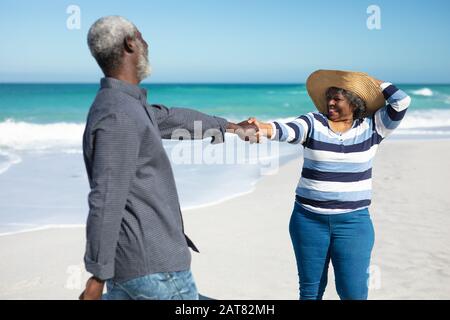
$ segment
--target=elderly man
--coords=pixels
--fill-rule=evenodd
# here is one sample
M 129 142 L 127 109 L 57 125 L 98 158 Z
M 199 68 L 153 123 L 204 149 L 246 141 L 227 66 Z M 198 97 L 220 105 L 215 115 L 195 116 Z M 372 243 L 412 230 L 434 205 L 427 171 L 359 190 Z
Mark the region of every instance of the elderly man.
M 84 159 L 91 189 L 88 197 L 89 211 L 87 222 L 87 240 L 85 258 L 85 267 L 92 275 L 79 299 L 198 299 L 198 293 L 190 269 L 191 257 L 189 248 L 198 251 L 190 239 L 185 235 L 178 197 L 172 169 L 161 139 L 170 139 L 176 129 L 188 130 L 192 138 L 211 137 L 213 143 L 223 142 L 225 131 L 234 132 L 241 129 L 240 137 L 245 138 L 244 130 L 255 130 L 255 126 L 245 121 L 239 124 L 233 124 L 222 118 L 211 116 L 193 110 L 146 104 L 146 90 L 139 87 L 139 83 L 151 73 L 148 58 L 148 46 L 141 34 L 132 23 L 119 16 L 108 16 L 100 19 L 93 24 L 88 33 L 88 44 L 91 52 L 105 75 L 101 82 L 101 87 L 90 109 L 83 138 Z M 194 137 L 194 124 L 201 121 L 201 136 Z M 102 295 L 105 281 L 107 286 L 107 293 Z M 247 135 L 254 137 L 254 132 Z

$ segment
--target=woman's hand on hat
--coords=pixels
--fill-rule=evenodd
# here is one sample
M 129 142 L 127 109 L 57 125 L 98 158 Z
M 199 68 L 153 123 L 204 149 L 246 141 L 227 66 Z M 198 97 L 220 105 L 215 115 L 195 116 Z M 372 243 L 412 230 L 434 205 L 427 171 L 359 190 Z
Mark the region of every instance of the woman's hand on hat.
M 380 86 L 381 84 L 385 82 L 385 81 L 380 80 L 376 78 L 374 78 L 375 82 Z

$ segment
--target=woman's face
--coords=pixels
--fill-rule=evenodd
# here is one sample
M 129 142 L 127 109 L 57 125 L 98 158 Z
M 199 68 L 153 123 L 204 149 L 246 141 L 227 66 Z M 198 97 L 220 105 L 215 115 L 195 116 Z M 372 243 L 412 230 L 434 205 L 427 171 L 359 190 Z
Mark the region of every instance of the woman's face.
M 333 121 L 348 120 L 353 120 L 353 108 L 350 104 L 347 98 L 341 93 L 337 90 L 333 89 L 328 92 L 327 97 L 327 109 L 328 113 L 327 115 L 329 120 Z

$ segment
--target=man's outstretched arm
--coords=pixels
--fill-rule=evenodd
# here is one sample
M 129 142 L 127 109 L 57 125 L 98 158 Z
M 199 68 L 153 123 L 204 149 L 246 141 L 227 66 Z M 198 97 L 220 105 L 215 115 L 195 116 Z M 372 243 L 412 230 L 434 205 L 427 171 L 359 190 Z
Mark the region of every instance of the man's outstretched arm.
M 235 133 L 245 140 L 251 140 L 255 136 L 254 132 L 258 130 L 256 126 L 250 124 L 245 121 L 238 124 L 233 123 L 221 117 L 211 116 L 195 110 L 184 108 L 169 108 L 163 105 L 150 105 L 156 118 L 162 139 L 168 139 L 184 137 L 183 132 L 188 133 L 190 139 L 203 139 L 208 137 L 212 137 L 212 143 L 220 143 L 224 142 L 224 136 L 225 132 Z

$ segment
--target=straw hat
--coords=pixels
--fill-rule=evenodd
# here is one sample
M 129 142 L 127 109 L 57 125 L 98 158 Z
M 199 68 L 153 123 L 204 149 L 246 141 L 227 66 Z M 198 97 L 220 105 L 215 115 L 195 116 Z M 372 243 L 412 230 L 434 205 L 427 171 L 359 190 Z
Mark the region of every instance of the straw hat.
M 365 73 L 359 72 L 332 70 L 319 70 L 312 73 L 307 80 L 306 85 L 308 93 L 318 110 L 322 113 L 326 114 L 328 110 L 326 98 L 326 92 L 328 88 L 333 87 L 341 88 L 351 92 L 357 95 L 366 102 L 366 115 L 372 114 L 378 109 L 385 105 L 385 100 L 380 87 L 374 78 Z

